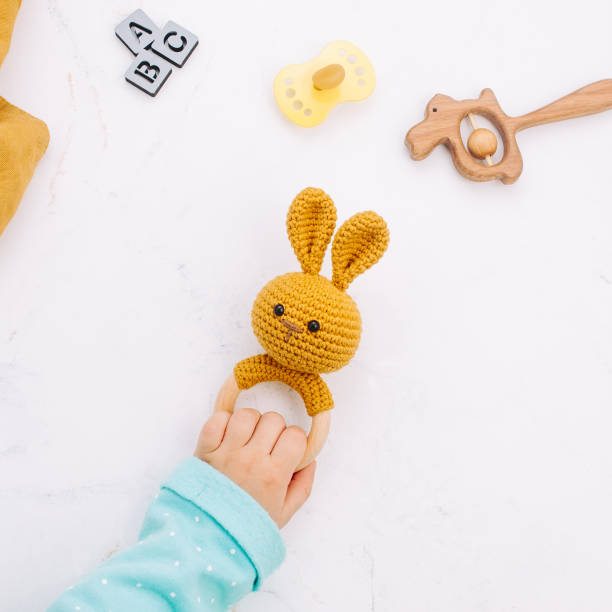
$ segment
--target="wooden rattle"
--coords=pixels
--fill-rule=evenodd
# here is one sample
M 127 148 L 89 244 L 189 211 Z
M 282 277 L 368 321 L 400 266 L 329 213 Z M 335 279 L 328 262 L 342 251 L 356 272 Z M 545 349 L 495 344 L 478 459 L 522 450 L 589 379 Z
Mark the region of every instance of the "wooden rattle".
M 455 100 L 446 95 L 438 94 L 431 99 L 426 108 L 425 120 L 410 129 L 404 139 L 413 159 L 420 160 L 426 158 L 437 145 L 444 144 L 449 148 L 456 168 L 466 178 L 476 181 L 500 180 L 506 185 L 516 181 L 521 174 L 523 163 L 516 139 L 516 133 L 527 128 L 547 123 L 598 113 L 612 108 L 612 79 L 606 79 L 586 86 L 540 109 L 518 117 L 510 117 L 504 113 L 491 89 L 484 89 L 477 100 Z M 496 164 L 491 158 L 497 149 L 497 137 L 491 130 L 477 127 L 475 114 L 482 115 L 493 123 L 501 135 L 504 146 L 504 155 Z M 460 131 L 461 121 L 467 117 L 473 129 L 465 148 Z
M 331 411 L 328 410 L 312 415 L 311 427 L 307 437 L 307 445 L 306 450 L 296 470 L 299 471 L 311 463 L 316 457 L 322 449 L 327 439 L 331 422 Z M 233 372 L 226 380 L 220 390 L 215 402 L 214 409 L 215 412 L 224 411 L 233 413 L 236 400 L 241 390 Z
M 255 299 L 251 315 L 253 332 L 266 352 L 240 361 L 219 391 L 214 410 L 233 412 L 239 392 L 262 382 L 279 381 L 291 387 L 299 393 L 312 420 L 305 453 L 297 469 L 301 469 L 313 461 L 324 445 L 330 428 L 330 411 L 334 404 L 330 391 L 319 374 L 339 370 L 350 361 L 357 349 L 361 334 L 361 320 L 357 306 L 345 290 L 354 279 L 377 262 L 386 250 L 389 238 L 387 226 L 381 217 L 370 211 L 356 214 L 343 224 L 334 237 L 332 248 L 332 276 L 331 281 L 319 274 L 325 254 L 336 225 L 336 209 L 330 197 L 320 189 L 306 188 L 295 197 L 287 215 L 287 232 L 302 271 L 283 274 L 266 284 Z
M 371 94 L 375 86 L 375 73 L 372 65 L 363 51 L 348 41 L 334 41 L 326 46 L 316 58 L 306 63 L 288 66 L 279 72 L 274 81 L 274 95 L 279 108 L 292 122 L 304 127 L 312 127 L 320 124 L 334 107 L 343 102 L 363 100 Z

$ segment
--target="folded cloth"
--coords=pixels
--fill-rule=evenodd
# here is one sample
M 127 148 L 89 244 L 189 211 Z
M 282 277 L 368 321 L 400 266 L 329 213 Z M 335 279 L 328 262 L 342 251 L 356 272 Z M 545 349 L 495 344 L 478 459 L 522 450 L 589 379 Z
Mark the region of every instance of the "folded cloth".
M 38 162 L 46 150 L 49 140 L 49 132 L 45 123 L 10 104 L 0 96 L 0 235 L 15 213 Z M 8 50 L 12 34 L 14 22 L 22 0 L 0 0 L 0 66 Z
M 8 51 L 12 34 L 14 24 L 17 13 L 21 4 L 21 0 L 3 0 L 0 4 L 0 67 Z

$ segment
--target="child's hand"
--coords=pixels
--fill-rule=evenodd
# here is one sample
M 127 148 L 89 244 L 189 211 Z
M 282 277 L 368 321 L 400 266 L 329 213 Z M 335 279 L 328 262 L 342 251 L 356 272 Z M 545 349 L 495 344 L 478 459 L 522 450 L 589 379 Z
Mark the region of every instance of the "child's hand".
M 203 426 L 194 455 L 206 462 L 229 478 L 254 498 L 269 514 L 279 527 L 283 527 L 308 498 L 313 484 L 315 469 L 314 462 L 295 474 L 294 471 L 303 457 L 306 447 L 306 434 L 297 426 L 287 427 L 281 414 L 270 412 L 263 415 L 252 409 L 241 409 L 232 414 L 225 412 L 215 412 Z

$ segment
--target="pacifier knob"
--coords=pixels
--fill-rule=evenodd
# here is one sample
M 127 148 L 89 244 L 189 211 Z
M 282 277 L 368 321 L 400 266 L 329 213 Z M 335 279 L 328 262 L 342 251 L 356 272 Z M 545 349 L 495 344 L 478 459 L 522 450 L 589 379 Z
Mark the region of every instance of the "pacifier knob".
M 330 64 L 315 72 L 312 77 L 314 88 L 318 90 L 327 90 L 336 88 L 345 80 L 345 70 L 343 66 L 339 64 Z

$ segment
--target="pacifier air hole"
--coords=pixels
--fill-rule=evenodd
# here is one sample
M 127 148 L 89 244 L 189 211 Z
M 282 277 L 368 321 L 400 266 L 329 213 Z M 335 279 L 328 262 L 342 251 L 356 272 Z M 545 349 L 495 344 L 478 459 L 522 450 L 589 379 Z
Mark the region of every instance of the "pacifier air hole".
M 292 108 L 298 111 L 302 109 L 304 105 L 301 100 L 297 99 L 292 102 Z M 288 87 L 285 91 L 286 97 L 290 99 L 295 97 L 296 91 L 293 87 Z M 304 115 L 308 117 L 312 115 L 312 109 L 308 108 L 303 109 Z M 287 87 L 293 84 L 293 78 L 286 78 L 284 82 Z

